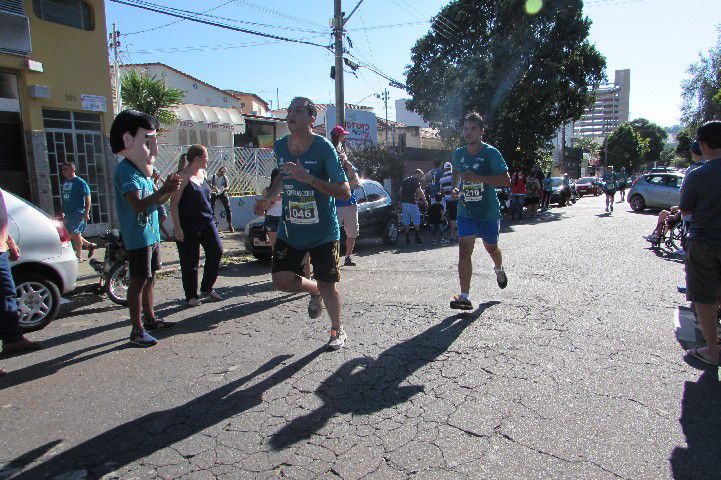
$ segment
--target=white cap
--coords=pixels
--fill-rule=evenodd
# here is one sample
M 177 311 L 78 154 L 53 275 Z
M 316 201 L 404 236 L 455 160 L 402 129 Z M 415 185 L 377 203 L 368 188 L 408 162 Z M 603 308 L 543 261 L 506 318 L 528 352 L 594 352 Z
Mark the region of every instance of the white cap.
M 446 170 L 448 169 L 452 169 L 452 165 L 451 162 L 446 162 L 444 165 L 444 169 Z

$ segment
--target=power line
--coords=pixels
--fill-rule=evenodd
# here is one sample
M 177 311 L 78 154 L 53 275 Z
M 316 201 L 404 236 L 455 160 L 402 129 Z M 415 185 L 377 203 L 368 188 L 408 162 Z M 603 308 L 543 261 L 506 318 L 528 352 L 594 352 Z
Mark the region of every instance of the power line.
M 173 9 L 148 2 L 144 2 L 139 0 L 135 0 L 135 3 L 127 0 L 109 0 L 112 2 L 134 7 L 194 22 L 218 27 L 239 32 L 287 42 L 296 43 L 320 47 L 327 49 L 331 47 L 313 42 L 275 35 L 237 27 L 217 22 L 206 20 L 199 18 L 194 18 L 183 14 L 171 12 Z M 199 15 L 196 11 L 191 13 L 195 15 Z
M 426 25 L 432 23 L 429 21 L 417 21 L 411 22 L 392 24 L 384 25 L 378 25 L 367 27 L 346 29 L 346 31 L 366 31 L 384 29 L 388 29 L 401 27 L 422 25 Z
M 128 33 L 124 35 L 132 35 L 149 32 L 164 28 L 171 25 L 183 22 L 185 20 L 176 20 L 159 26 L 139 31 Z M 238 0 L 230 0 L 223 3 L 213 8 L 203 11 L 202 13 L 206 13 L 221 8 L 226 5 L 233 3 Z

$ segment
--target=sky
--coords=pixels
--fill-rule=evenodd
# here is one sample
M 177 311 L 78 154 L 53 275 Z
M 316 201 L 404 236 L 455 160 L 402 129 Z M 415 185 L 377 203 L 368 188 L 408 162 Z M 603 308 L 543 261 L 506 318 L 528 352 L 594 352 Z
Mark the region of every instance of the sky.
M 108 32 L 114 21 L 121 34 L 121 63 L 164 63 L 220 88 L 256 93 L 275 107 L 287 105 L 293 96 L 306 96 L 319 103 L 334 103 L 334 84 L 329 75 L 334 59 L 331 52 L 322 47 L 277 41 L 188 21 L 166 25 L 178 19 L 105 0 Z M 608 78 L 612 81 L 616 69 L 631 68 L 630 118 L 646 118 L 662 126 L 671 126 L 679 122 L 682 82 L 687 76 L 687 68 L 717 43 L 721 21 L 721 0 L 585 0 L 584 12 L 593 22 L 589 39 L 606 58 Z M 448 0 L 362 0 L 361 5 L 346 25 L 352 45 L 349 53 L 373 65 L 384 74 L 403 83 L 405 67 L 410 63 L 411 47 L 428 31 L 430 19 Z M 329 21 L 333 15 L 333 0 L 147 0 L 153 3 L 223 17 L 220 21 L 234 26 L 326 45 L 331 43 Z M 389 90 L 388 117 L 395 120 L 395 99 L 409 97 L 405 91 L 388 85 L 388 81 L 362 67 L 355 74 L 345 74 L 345 102 L 373 106 L 378 116 L 385 116 L 384 102 L 375 96 Z M 343 10 L 349 14 L 358 0 L 343 0 Z

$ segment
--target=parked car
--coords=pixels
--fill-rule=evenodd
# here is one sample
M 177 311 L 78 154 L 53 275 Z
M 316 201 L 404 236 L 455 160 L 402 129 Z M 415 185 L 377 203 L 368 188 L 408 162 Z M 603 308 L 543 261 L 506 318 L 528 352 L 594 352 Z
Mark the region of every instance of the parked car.
M 569 187 L 563 185 L 563 177 L 551 177 L 552 183 L 552 192 L 551 196 L 550 203 L 556 203 L 562 207 L 568 203 L 572 196 L 571 191 Z
M 654 208 L 661 208 L 665 209 L 678 204 L 680 200 L 680 190 L 684 176 L 682 173 L 651 173 L 642 175 L 638 178 L 627 193 L 627 199 L 633 211 L 639 212 L 649 207 Z
M 597 196 L 601 194 L 601 189 L 598 183 L 598 179 L 595 177 L 582 177 L 576 181 L 576 190 L 579 197 L 585 195 L 592 195 Z
M 363 238 L 378 236 L 387 245 L 393 245 L 397 243 L 399 235 L 399 223 L 398 212 L 392 203 L 391 198 L 380 183 L 366 179 L 361 179 L 360 185 L 354 189 L 358 210 L 360 234 Z M 245 249 L 259 260 L 267 260 L 271 258 L 272 253 L 265 229 L 263 217 L 258 217 L 247 224 L 245 231 Z M 341 227 L 341 249 L 344 249 L 345 232 Z
M 51 219 L 40 209 L 3 189 L 3 194 L 9 214 L 9 231 L 20 248 L 21 256 L 16 262 L 11 262 L 11 270 L 16 286 L 21 328 L 25 331 L 40 330 L 46 326 L 57 316 L 61 302 L 61 294 L 69 293 L 75 289 L 78 271 L 78 261 L 72 248 L 68 233 L 62 222 Z

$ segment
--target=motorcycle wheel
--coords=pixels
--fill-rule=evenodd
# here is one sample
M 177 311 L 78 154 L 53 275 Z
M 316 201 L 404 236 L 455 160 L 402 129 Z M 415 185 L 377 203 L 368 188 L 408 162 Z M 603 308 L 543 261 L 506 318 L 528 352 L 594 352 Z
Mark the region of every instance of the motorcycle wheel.
M 114 266 L 109 273 L 107 282 L 106 283 L 106 292 L 111 301 L 122 306 L 127 306 L 128 302 L 127 300 L 128 282 L 127 274 L 128 274 L 128 262 L 123 262 Z

